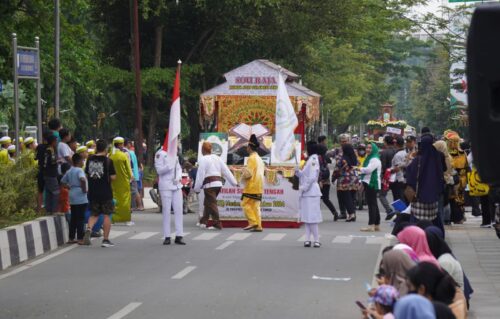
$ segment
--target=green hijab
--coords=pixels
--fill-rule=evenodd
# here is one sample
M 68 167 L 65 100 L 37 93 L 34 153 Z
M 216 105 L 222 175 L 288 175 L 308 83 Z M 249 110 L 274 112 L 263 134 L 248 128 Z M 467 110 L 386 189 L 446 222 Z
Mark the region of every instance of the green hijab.
M 367 167 L 371 159 L 374 158 L 380 159 L 378 146 L 373 142 L 371 142 L 372 150 L 371 152 L 364 161 L 363 166 L 363 167 Z M 371 174 L 369 186 L 370 188 L 378 190 L 379 188 L 378 178 L 379 178 L 377 170 L 374 170 Z M 360 176 L 363 180 L 364 174 Z

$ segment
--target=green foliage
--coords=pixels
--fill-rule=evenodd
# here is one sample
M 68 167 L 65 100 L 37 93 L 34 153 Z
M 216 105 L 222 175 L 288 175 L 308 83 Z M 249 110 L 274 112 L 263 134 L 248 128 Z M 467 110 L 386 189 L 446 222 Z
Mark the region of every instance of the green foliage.
M 441 47 L 437 46 L 431 51 L 432 53 L 424 71 L 419 74 L 417 78 L 411 83 L 411 101 L 413 105 L 413 116 L 415 121 L 422 122 L 424 126 L 428 126 L 432 131 L 441 134 L 446 128 L 454 128 L 454 124 L 451 120 L 452 112 L 449 107 L 448 99 L 450 87 L 450 80 L 449 75 L 450 65 L 448 52 Z
M 2 209 L 0 209 L 0 227 L 17 222 L 19 222 L 36 217 L 36 200 L 37 192 L 36 181 L 37 167 L 31 164 L 31 158 L 28 154 L 24 154 L 17 160 L 15 164 L 9 165 L 4 165 L 0 166 L 0 196 L 0 201 L 2 204 Z

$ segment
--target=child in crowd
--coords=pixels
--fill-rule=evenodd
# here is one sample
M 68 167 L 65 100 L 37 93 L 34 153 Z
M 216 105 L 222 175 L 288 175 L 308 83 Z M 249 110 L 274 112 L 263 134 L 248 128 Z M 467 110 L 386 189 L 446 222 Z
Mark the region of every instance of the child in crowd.
M 74 243 L 83 244 L 85 212 L 88 204 L 87 193 L 87 189 L 88 189 L 86 176 L 83 169 L 84 160 L 82 156 L 77 153 L 72 156 L 73 167 L 64 175 L 61 181 L 64 186 L 63 189 L 69 189 L 69 199 L 71 207 L 71 216 L 69 226 L 69 243 Z M 75 240 L 75 232 L 76 236 L 77 240 Z
M 59 211 L 65 214 L 65 218 L 69 225 L 71 219 L 70 208 L 69 193 L 69 189 L 64 187 L 60 187 L 59 200 Z M 67 163 L 63 163 L 61 166 L 61 176 L 64 176 L 70 170 L 71 166 L 71 165 Z M 62 179 L 61 182 L 62 184 Z
M 364 318 L 383 319 L 394 319 L 393 310 L 394 306 L 396 302 L 399 297 L 399 293 L 395 287 L 388 285 L 380 285 L 376 290 L 375 294 L 372 299 L 375 308 L 369 308 L 363 311 Z

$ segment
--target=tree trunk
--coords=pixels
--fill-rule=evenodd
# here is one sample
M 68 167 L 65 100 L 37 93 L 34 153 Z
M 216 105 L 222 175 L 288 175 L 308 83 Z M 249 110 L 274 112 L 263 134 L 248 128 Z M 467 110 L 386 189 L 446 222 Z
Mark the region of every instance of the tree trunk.
M 151 106 L 149 117 L 150 115 L 149 121 L 147 139 L 147 165 L 151 167 L 154 165 L 155 143 L 155 134 L 157 127 L 158 110 L 158 106 L 160 101 L 158 99 L 154 99 L 151 103 L 150 108 Z M 157 25 L 155 28 L 155 43 L 154 68 L 161 68 L 161 55 L 162 49 L 163 31 L 164 25 Z

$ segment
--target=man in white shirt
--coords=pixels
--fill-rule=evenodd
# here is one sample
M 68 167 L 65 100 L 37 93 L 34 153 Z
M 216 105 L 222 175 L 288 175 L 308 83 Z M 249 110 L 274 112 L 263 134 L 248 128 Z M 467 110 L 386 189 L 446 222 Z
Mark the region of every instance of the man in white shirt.
M 59 135 L 61 139 L 61 143 L 58 143 L 57 150 L 58 163 L 60 164 L 67 163 L 72 166 L 72 159 L 71 161 L 72 156 L 74 153 L 71 149 L 68 144 L 71 139 L 71 135 L 68 129 L 64 128 L 63 128 L 59 131 Z
M 219 218 L 219 214 L 217 204 L 217 197 L 222 187 L 222 176 L 232 184 L 236 186 L 237 182 L 230 170 L 220 157 L 212 153 L 212 145 L 208 142 L 204 142 L 202 145 L 202 151 L 203 157 L 200 158 L 199 165 L 197 172 L 196 181 L 194 188 L 194 191 L 198 193 L 203 187 L 204 193 L 204 209 L 203 216 L 200 221 L 200 227 L 206 227 L 208 221 L 211 216 L 214 225 L 208 229 L 222 229 L 222 228 Z

